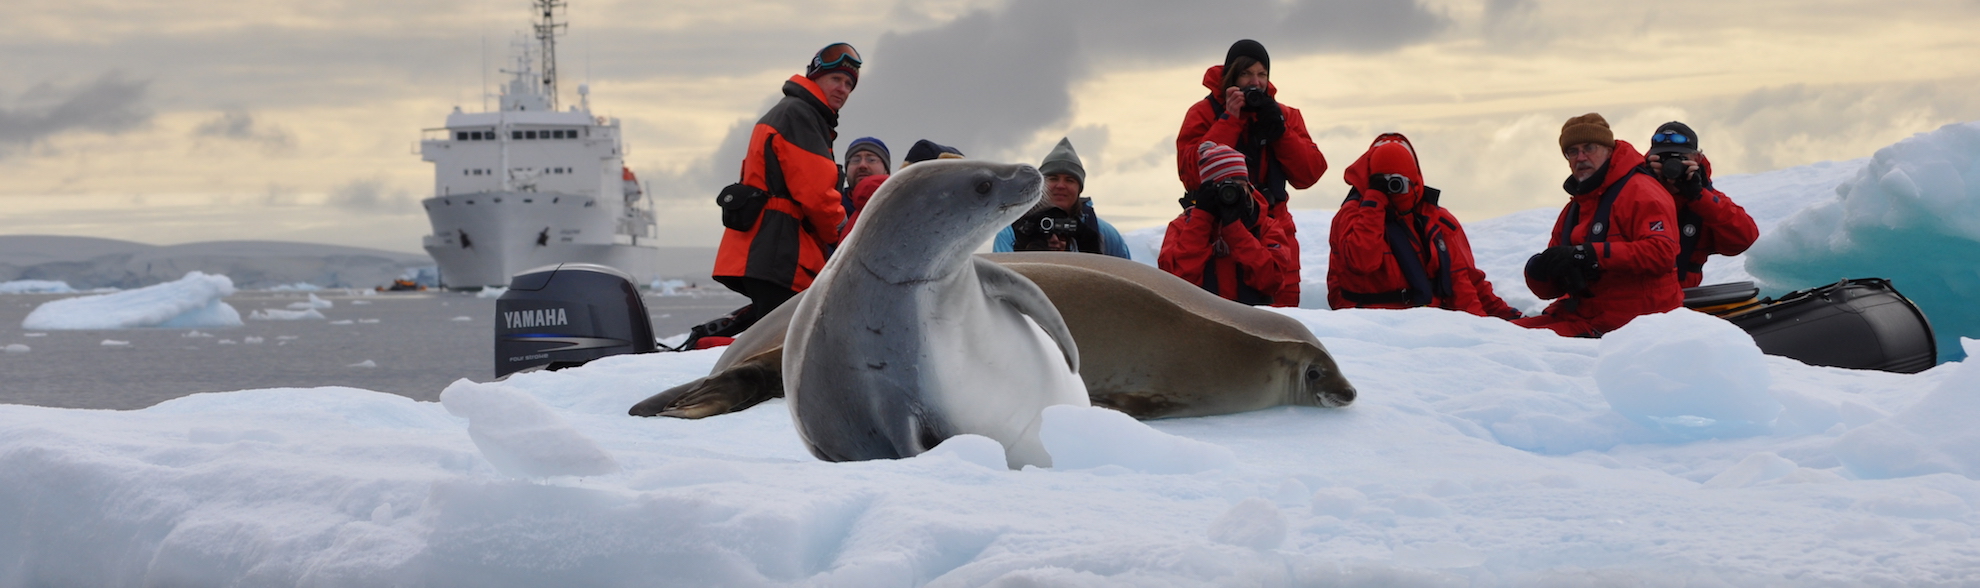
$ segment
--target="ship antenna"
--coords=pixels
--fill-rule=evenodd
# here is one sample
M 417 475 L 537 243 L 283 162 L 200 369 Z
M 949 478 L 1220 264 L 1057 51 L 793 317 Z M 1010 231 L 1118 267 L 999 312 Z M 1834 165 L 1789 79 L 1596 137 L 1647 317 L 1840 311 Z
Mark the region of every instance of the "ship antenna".
M 534 25 L 535 34 L 541 48 L 543 94 L 547 95 L 551 111 L 556 111 L 558 107 L 557 76 L 555 45 L 555 38 L 559 30 L 568 27 L 567 23 L 560 23 L 555 20 L 555 10 L 567 7 L 567 2 L 560 0 L 535 0 L 535 6 L 539 19 Z

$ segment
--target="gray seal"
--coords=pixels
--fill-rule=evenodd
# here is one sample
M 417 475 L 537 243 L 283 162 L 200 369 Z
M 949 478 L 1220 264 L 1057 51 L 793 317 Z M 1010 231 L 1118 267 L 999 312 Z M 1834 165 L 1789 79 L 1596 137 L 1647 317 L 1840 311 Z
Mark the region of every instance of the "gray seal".
M 1316 337 L 1299 322 L 1279 313 L 1228 301 L 1145 264 L 1100 255 L 1064 253 L 1009 253 L 982 255 L 1032 280 L 1052 299 L 1082 351 L 1081 375 L 1093 404 L 1113 408 L 1142 419 L 1228 414 L 1281 405 L 1343 407 L 1354 402 L 1357 392 Z M 740 410 L 782 394 L 780 343 L 789 324 L 775 313 L 738 337 L 707 376 L 664 391 L 634 406 L 632 415 L 698 418 Z
M 1045 406 L 1090 404 L 1079 374 L 1079 351 L 1058 310 L 1039 288 L 1021 275 L 971 253 L 1041 199 L 1042 176 L 1030 165 L 950 160 L 924 162 L 890 177 L 868 203 L 858 223 L 793 310 L 785 340 L 783 388 L 798 434 L 814 456 L 831 462 L 914 457 L 957 434 L 979 434 L 1003 444 L 1010 467 L 1052 465 L 1039 437 Z

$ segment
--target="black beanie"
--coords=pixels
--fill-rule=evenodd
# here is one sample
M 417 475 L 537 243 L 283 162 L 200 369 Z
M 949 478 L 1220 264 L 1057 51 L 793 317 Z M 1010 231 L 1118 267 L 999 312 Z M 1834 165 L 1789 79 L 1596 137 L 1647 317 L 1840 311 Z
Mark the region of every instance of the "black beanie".
M 1263 45 L 1255 40 L 1244 39 L 1234 43 L 1227 52 L 1224 65 L 1227 70 L 1231 67 L 1236 58 L 1240 56 L 1251 57 L 1265 67 L 1268 73 L 1271 69 L 1269 54 Z
M 1667 153 L 1689 154 L 1698 152 L 1698 136 L 1689 126 L 1682 122 L 1672 121 L 1662 125 L 1652 134 L 1651 147 L 1647 155 L 1661 155 Z M 1679 141 L 1665 140 L 1670 138 L 1667 131 L 1682 137 Z

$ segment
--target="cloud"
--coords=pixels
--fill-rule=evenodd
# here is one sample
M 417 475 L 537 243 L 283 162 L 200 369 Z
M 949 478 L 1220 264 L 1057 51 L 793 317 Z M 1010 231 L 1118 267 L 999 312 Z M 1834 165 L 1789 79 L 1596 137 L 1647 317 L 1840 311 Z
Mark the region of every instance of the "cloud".
M 288 152 L 294 149 L 294 139 L 291 133 L 282 127 L 263 124 L 258 124 L 252 114 L 242 109 L 229 109 L 219 114 L 214 118 L 198 125 L 193 131 L 193 136 L 201 138 L 215 138 L 246 142 L 260 145 L 268 152 Z
M 403 190 L 390 190 L 383 180 L 374 178 L 364 178 L 350 181 L 333 189 L 328 196 L 326 204 L 337 209 L 354 212 L 373 212 L 395 214 L 404 214 L 414 212 L 419 208 L 409 193 Z
M 19 98 L 17 106 L 10 108 L 0 107 L 0 156 L 7 146 L 25 147 L 64 133 L 86 131 L 113 135 L 141 127 L 151 120 L 152 114 L 145 104 L 150 81 L 130 79 L 120 72 L 111 71 L 89 82 L 71 87 L 63 87 L 47 81 L 30 89 Z

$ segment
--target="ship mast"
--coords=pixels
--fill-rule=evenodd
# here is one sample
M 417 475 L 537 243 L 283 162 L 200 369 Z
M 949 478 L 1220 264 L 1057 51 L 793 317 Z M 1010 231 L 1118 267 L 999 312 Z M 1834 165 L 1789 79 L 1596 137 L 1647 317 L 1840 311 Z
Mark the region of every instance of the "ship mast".
M 555 11 L 567 7 L 567 2 L 560 0 L 534 0 L 538 20 L 533 25 L 540 48 L 542 93 L 548 97 L 551 112 L 558 109 L 557 64 L 555 48 L 555 39 L 560 29 L 566 28 L 568 23 L 558 23 L 555 18 Z

